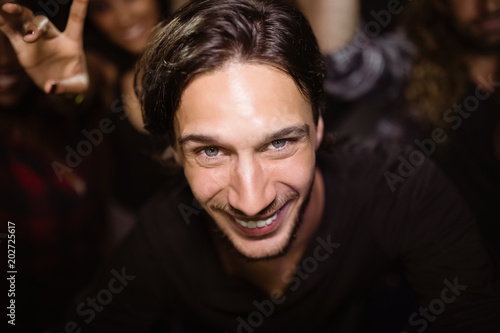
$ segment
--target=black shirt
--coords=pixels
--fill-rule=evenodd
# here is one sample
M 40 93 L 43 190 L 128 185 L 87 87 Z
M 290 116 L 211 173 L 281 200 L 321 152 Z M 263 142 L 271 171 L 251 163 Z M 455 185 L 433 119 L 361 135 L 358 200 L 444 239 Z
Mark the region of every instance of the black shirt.
M 441 332 L 500 332 L 500 293 L 499 264 L 486 247 L 466 206 L 453 187 L 432 162 L 424 159 L 411 168 L 411 150 L 401 150 L 375 142 L 359 143 L 347 140 L 337 144 L 334 153 L 318 155 L 317 162 L 324 178 L 326 193 L 325 208 L 321 224 L 305 252 L 283 296 L 265 294 L 249 283 L 229 277 L 224 270 L 209 236 L 209 217 L 196 205 L 185 181 L 159 195 L 145 207 L 141 222 L 99 277 L 99 282 L 76 306 L 76 325 L 85 332 L 166 332 L 168 325 L 176 326 L 172 332 L 360 332 L 366 313 L 365 301 L 370 284 L 387 271 L 396 269 L 407 279 L 422 306 L 413 313 L 408 313 L 408 326 L 414 329 Z M 388 180 L 398 179 L 389 185 Z

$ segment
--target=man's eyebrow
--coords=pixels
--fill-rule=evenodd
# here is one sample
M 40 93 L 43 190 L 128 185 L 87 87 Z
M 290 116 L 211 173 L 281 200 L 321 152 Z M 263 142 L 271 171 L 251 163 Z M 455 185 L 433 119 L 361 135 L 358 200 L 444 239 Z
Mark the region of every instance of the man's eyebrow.
M 288 127 L 268 135 L 264 141 L 268 142 L 279 139 L 282 139 L 290 135 L 302 137 L 309 136 L 310 130 L 309 125 L 305 124 L 300 125 Z M 189 134 L 178 139 L 178 143 L 179 147 L 184 146 L 187 142 L 191 142 L 206 143 L 206 144 L 218 142 L 218 137 L 196 134 Z
M 291 135 L 300 137 L 304 137 L 309 136 L 310 130 L 309 125 L 305 124 L 301 125 L 300 125 L 288 127 L 280 130 L 267 136 L 265 141 L 267 142 L 279 139 L 282 139 L 286 137 Z
M 178 145 L 182 147 L 187 142 L 192 141 L 202 143 L 208 143 L 217 142 L 217 138 L 215 137 L 204 135 L 190 134 L 179 138 L 178 142 Z

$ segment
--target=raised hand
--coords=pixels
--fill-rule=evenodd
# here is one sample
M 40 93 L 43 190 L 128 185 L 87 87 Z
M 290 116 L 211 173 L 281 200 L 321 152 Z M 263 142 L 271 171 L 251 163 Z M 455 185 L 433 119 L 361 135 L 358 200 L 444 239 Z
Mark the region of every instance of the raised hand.
M 1 7 L 0 14 L 0 29 L 9 39 L 17 55 L 19 61 L 33 81 L 43 90 L 47 93 L 60 94 L 80 94 L 87 90 L 89 82 L 83 45 L 83 29 L 85 17 L 89 0 L 74 0 L 71 6 L 66 28 L 63 33 L 59 31 L 46 16 L 39 15 L 35 16 L 32 11 L 25 7 L 12 3 L 4 3 L 4 0 L 0 0 Z

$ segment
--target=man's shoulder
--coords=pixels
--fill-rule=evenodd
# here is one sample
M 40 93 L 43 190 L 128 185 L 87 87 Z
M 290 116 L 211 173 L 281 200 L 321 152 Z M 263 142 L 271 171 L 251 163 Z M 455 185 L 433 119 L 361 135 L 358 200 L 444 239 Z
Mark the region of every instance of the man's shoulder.
M 427 244 L 450 230 L 466 229 L 471 226 L 473 218 L 465 202 L 449 179 L 432 160 L 414 146 L 370 139 L 366 140 L 347 138 L 338 141 L 333 152 L 329 155 L 320 157 L 319 165 L 324 176 L 330 215 L 334 217 L 332 225 L 338 232 L 340 223 L 347 230 L 370 230 L 370 239 L 376 240 L 385 253 L 393 255 L 400 253 L 408 253 L 409 249 Z

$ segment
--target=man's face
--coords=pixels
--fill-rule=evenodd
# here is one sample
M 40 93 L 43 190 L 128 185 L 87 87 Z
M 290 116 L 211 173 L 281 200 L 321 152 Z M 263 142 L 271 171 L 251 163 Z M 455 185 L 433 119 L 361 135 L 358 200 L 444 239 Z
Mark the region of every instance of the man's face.
M 175 117 L 175 131 L 178 144 L 175 150 L 178 161 L 183 166 L 186 177 L 197 200 L 213 219 L 218 227 L 240 253 L 248 258 L 259 259 L 279 255 L 289 244 L 302 207 L 310 193 L 315 167 L 315 152 L 321 140 L 322 124 L 317 128 L 313 120 L 311 104 L 305 99 L 289 76 L 273 67 L 263 65 L 232 63 L 222 69 L 199 76 L 187 87 L 182 96 L 180 105 Z
M 496 52 L 500 51 L 500 0 L 444 0 L 447 5 L 447 9 L 451 15 L 452 22 L 460 38 L 467 44 L 478 52 Z

